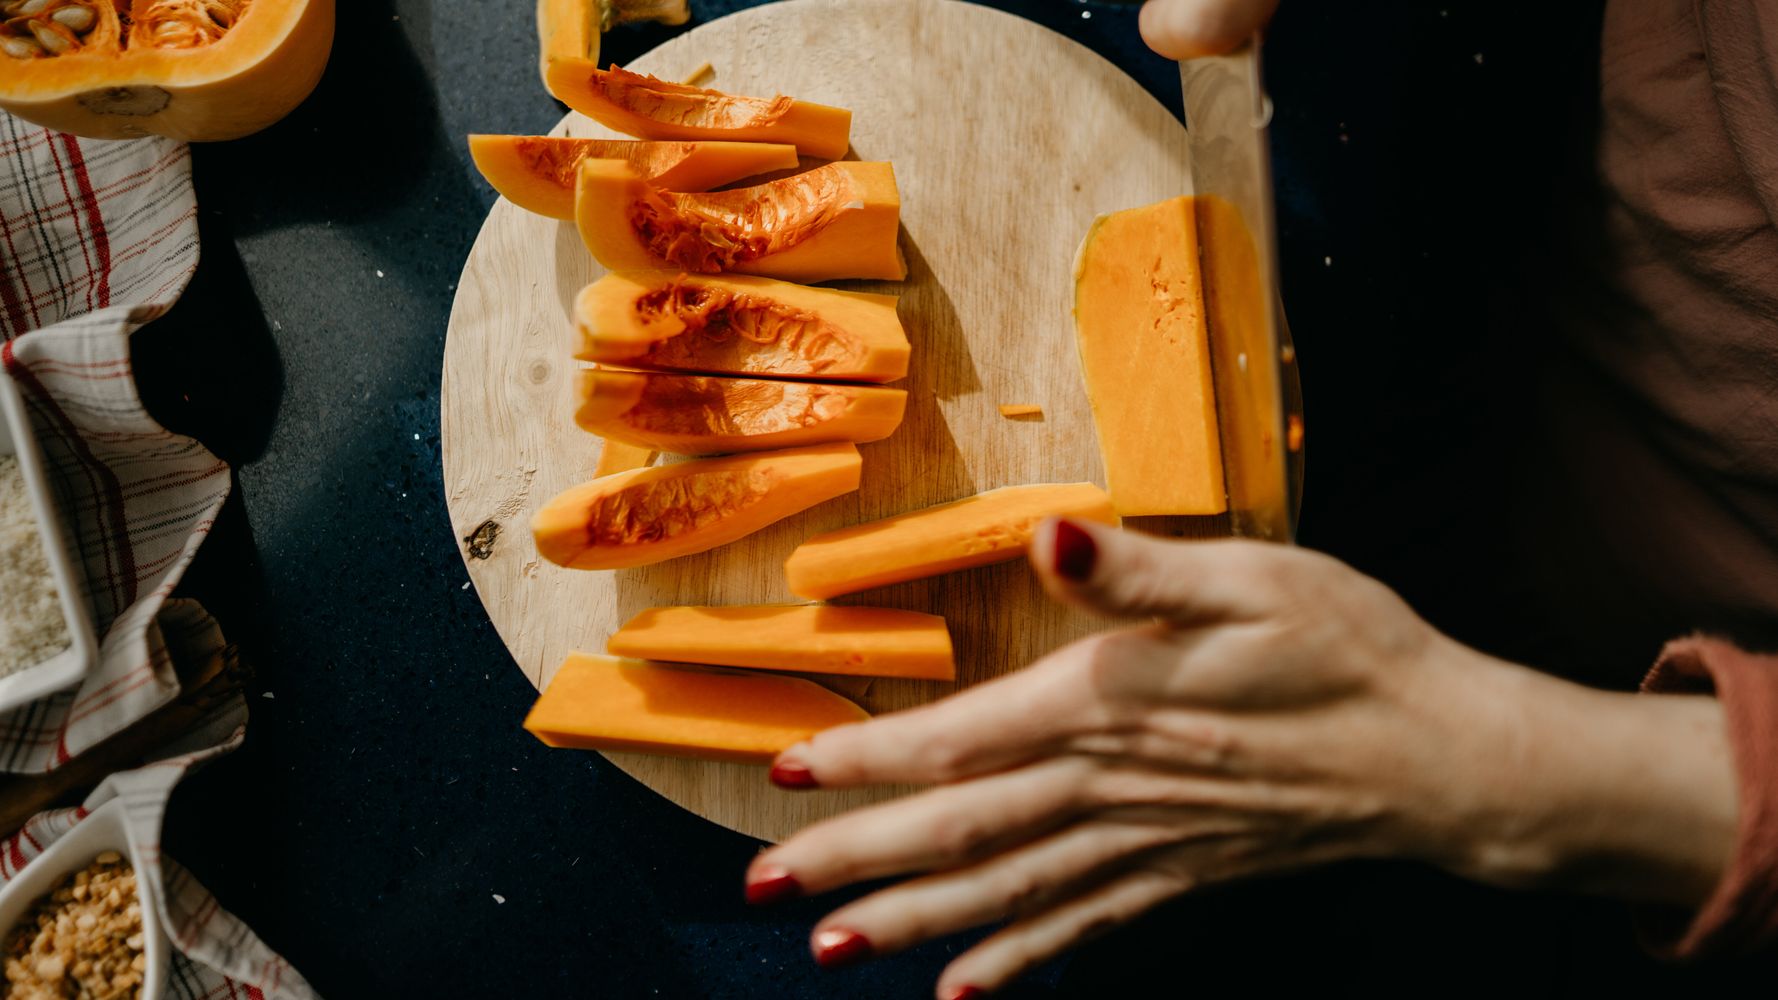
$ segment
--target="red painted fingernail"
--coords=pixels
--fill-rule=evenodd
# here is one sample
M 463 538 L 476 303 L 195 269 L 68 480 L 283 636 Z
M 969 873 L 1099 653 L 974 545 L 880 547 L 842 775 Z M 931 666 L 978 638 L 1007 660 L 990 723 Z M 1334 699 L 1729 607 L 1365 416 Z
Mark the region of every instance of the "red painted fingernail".
M 839 968 L 869 959 L 872 955 L 872 945 L 863 935 L 847 929 L 837 928 L 818 932 L 814 938 L 816 961 L 825 969 Z
M 946 994 L 945 1000 L 984 1000 L 988 995 L 986 991 L 974 985 L 965 985 Z
M 753 905 L 765 905 L 798 898 L 802 895 L 802 888 L 794 876 L 780 868 L 766 867 L 749 876 L 745 889 L 746 902 Z
M 1097 555 L 1097 546 L 1091 535 L 1070 521 L 1062 520 L 1057 523 L 1054 535 L 1054 569 L 1056 573 L 1066 579 L 1076 582 L 1085 582 L 1092 574 Z
M 786 762 L 774 762 L 769 773 L 769 780 L 778 787 L 793 790 L 810 789 L 819 787 L 808 767 L 801 764 Z

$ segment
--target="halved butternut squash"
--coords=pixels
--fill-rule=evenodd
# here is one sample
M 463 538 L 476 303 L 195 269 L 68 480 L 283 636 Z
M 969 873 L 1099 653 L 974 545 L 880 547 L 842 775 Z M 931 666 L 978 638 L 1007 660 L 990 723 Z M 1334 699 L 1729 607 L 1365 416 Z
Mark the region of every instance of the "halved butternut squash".
M 837 160 L 847 154 L 851 111 L 797 100 L 781 95 L 770 98 L 743 97 L 632 73 L 613 65 L 609 71 L 600 70 L 592 59 L 557 58 L 545 65 L 545 84 L 550 93 L 576 111 L 618 132 L 646 139 L 702 139 L 791 143 L 805 156 Z
M 582 239 L 595 258 L 609 270 L 680 269 L 698 273 L 741 272 L 807 283 L 844 278 L 902 279 L 907 270 L 898 245 L 899 200 L 892 168 L 887 162 L 837 162 L 757 186 L 709 193 L 676 193 L 648 183 L 627 160 L 589 159 L 581 164 L 576 195 L 576 215 Z
M 870 718 L 858 705 L 810 681 L 799 678 L 651 663 L 608 656 L 570 653 L 525 718 L 524 727 L 548 746 L 656 754 L 745 763 L 769 763 L 778 753 L 824 729 Z
M 767 450 L 838 441 L 862 443 L 887 438 L 901 422 L 906 404 L 906 391 L 881 387 L 688 375 L 592 370 L 578 373 L 576 422 L 584 429 L 603 437 L 674 454 L 707 455 Z
M 880 382 L 892 381 L 906 375 L 910 348 L 897 314 L 895 296 L 808 287 L 761 277 L 730 275 L 695 275 L 676 270 L 613 272 L 588 285 L 577 298 L 575 312 L 579 342 L 576 358 L 639 368 Z
M 1076 259 L 1074 311 L 1078 348 L 1112 499 L 1120 516 L 1221 514 L 1227 507 L 1207 333 L 1194 200 L 1184 196 L 1099 217 L 1085 238 Z
M 549 84 L 548 69 L 553 60 L 585 60 L 596 64 L 600 53 L 601 35 L 618 24 L 653 21 L 669 25 L 684 24 L 689 18 L 688 0 L 538 0 L 536 13 L 540 53 L 540 73 L 547 89 Z
M 1119 523 L 1106 492 L 1091 483 L 1010 486 L 993 490 L 965 499 L 813 537 L 794 550 L 784 566 L 790 591 L 804 598 L 824 599 L 867 589 L 1015 559 L 1027 550 L 1035 527 L 1047 516 L 1066 516 L 1113 524 Z
M 951 640 L 943 617 L 898 609 L 818 605 L 779 605 L 730 607 L 660 607 L 640 612 L 609 639 L 606 650 L 617 655 L 742 667 L 815 673 L 954 681 L 955 665 Z
M 20 118 L 56 130 L 93 138 L 112 139 L 158 134 L 185 141 L 231 140 L 263 129 L 293 110 L 317 85 L 329 56 L 336 17 L 333 0 L 6 0 L 0 21 L 0 107 Z
M 551 562 L 577 569 L 610 569 L 640 566 L 708 550 L 736 540 L 785 517 L 858 488 L 862 460 L 852 444 L 829 444 L 789 450 L 696 461 L 624 472 L 596 479 L 558 494 L 540 509 L 531 523 L 539 553 Z
M 798 160 L 793 145 L 731 142 L 652 142 L 532 136 L 470 134 L 469 147 L 479 172 L 501 195 L 525 210 L 553 218 L 574 220 L 575 184 L 580 163 L 592 157 L 627 160 L 650 182 L 673 191 L 702 191 L 769 171 L 796 167 Z

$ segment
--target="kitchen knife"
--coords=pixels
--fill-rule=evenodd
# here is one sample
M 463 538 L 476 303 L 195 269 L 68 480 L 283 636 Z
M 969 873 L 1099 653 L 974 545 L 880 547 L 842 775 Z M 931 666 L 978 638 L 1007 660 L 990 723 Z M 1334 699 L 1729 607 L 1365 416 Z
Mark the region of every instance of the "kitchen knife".
M 1286 542 L 1294 540 L 1303 480 L 1301 392 L 1294 351 L 1278 295 L 1278 271 L 1267 129 L 1273 108 L 1263 89 L 1258 37 L 1236 53 L 1181 61 L 1180 68 L 1214 385 L 1232 532 L 1237 535 Z

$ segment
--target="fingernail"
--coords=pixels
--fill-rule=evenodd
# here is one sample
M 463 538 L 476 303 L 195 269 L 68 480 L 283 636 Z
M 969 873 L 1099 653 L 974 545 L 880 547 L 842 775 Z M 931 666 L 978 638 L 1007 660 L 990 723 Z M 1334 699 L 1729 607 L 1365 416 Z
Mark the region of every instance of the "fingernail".
M 818 932 L 814 937 L 816 961 L 824 968 L 832 969 L 846 966 L 871 958 L 872 946 L 864 936 L 852 930 L 836 928 Z
M 753 905 L 766 905 L 798 898 L 802 895 L 802 889 L 795 877 L 783 869 L 768 865 L 749 875 L 745 890 L 746 901 Z
M 1091 535 L 1070 521 L 1062 520 L 1057 523 L 1054 534 L 1053 549 L 1054 570 L 1059 575 L 1074 582 L 1085 582 L 1092 574 L 1097 555 L 1097 547 Z
M 944 1000 L 983 1000 L 988 995 L 986 991 L 974 985 L 966 985 L 957 988 L 946 994 Z
M 769 780 L 778 787 L 793 790 L 810 789 L 819 787 L 809 768 L 801 764 L 781 761 L 773 763 L 769 773 Z

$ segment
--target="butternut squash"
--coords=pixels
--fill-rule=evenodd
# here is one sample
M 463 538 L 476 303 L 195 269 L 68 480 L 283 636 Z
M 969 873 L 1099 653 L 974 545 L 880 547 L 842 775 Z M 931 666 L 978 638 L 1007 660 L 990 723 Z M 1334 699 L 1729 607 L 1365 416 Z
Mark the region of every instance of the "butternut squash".
M 590 59 L 557 58 L 546 63 L 545 84 L 550 93 L 576 111 L 616 131 L 645 139 L 668 140 L 700 139 L 790 143 L 804 156 L 836 160 L 846 155 L 849 145 L 850 111 L 779 96 L 764 98 L 738 96 L 625 71 L 614 65 L 604 72 Z
M 781 519 L 858 488 L 862 460 L 852 444 L 828 444 L 795 449 L 681 463 L 608 475 L 562 492 L 545 504 L 533 518 L 532 532 L 540 554 L 553 563 L 579 569 L 613 569 L 647 565 L 725 545 Z
M 910 347 L 897 315 L 894 296 L 808 287 L 761 277 L 730 275 L 694 275 L 675 270 L 614 272 L 587 286 L 577 297 L 575 311 L 580 359 L 650 369 L 881 382 L 897 380 L 907 373 Z
M 1215 405 L 1193 198 L 1186 196 L 1097 218 L 1083 242 L 1076 260 L 1074 312 L 1078 348 L 1113 503 L 1120 515 L 1208 515 L 1226 511 L 1227 503 Z
M 315 88 L 328 59 L 334 27 L 334 0 L 7 0 L 0 28 L 0 108 L 38 125 L 91 138 L 112 139 L 157 134 L 185 141 L 231 140 L 263 129 L 288 114 Z
M 577 379 L 578 408 L 575 419 L 582 428 L 607 439 L 676 454 L 706 455 L 767 450 L 838 441 L 869 442 L 887 438 L 902 421 L 906 400 L 905 391 L 880 387 L 754 379 L 595 370 L 581 371 Z
M 468 136 L 471 155 L 481 175 L 503 196 L 520 207 L 537 214 L 570 221 L 574 219 L 574 193 L 579 164 L 587 158 L 626 159 L 648 181 L 673 191 L 703 191 L 765 172 L 796 167 L 798 160 L 793 145 L 728 142 L 648 142 L 551 137 L 477 134 Z
M 570 653 L 525 718 L 524 727 L 548 746 L 656 754 L 745 763 L 769 763 L 778 753 L 824 729 L 869 718 L 855 703 L 802 678 L 663 665 L 608 656 Z
M 536 14 L 540 54 L 539 64 L 540 74 L 547 89 L 549 64 L 554 60 L 565 59 L 590 61 L 595 64 L 599 58 L 602 34 L 619 24 L 649 21 L 670 25 L 684 24 L 689 18 L 688 0 L 538 0 Z
M 733 607 L 665 607 L 646 610 L 634 617 L 607 642 L 608 653 L 625 656 L 799 672 L 954 681 L 955 667 L 951 640 L 943 617 L 898 609 L 817 605 Z
M 790 591 L 809 599 L 825 599 L 867 589 L 1012 560 L 1027 551 L 1035 527 L 1047 516 L 1066 516 L 1117 525 L 1118 519 L 1105 492 L 1091 483 L 1010 486 L 957 501 L 815 536 L 793 550 L 784 567 Z
M 679 269 L 698 273 L 737 272 L 807 283 L 844 278 L 902 279 L 907 269 L 898 245 L 899 198 L 891 165 L 879 162 L 837 162 L 757 186 L 706 193 L 677 193 L 649 183 L 626 160 L 590 159 L 581 164 L 576 195 L 576 215 L 582 239 L 597 261 L 610 270 Z

